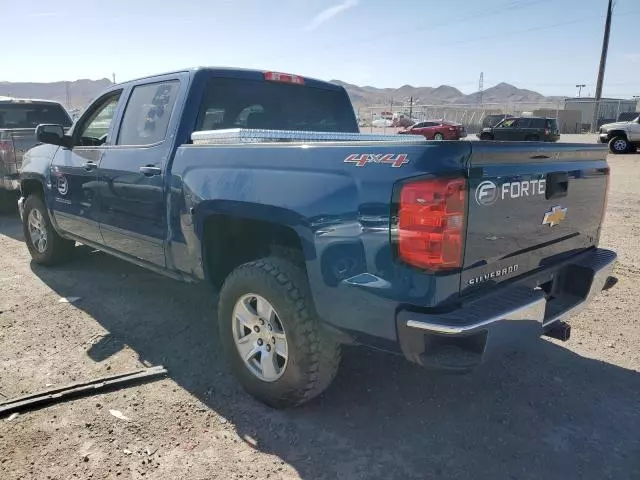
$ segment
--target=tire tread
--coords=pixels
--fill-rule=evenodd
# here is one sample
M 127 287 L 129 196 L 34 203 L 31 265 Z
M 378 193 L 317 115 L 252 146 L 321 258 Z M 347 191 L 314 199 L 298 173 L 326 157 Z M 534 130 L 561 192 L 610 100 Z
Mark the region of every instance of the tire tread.
M 302 376 L 305 383 L 285 397 L 268 403 L 276 407 L 298 406 L 304 404 L 318 395 L 328 387 L 337 373 L 341 359 L 341 351 L 340 344 L 327 333 L 323 331 L 317 316 L 303 270 L 286 259 L 274 257 L 267 257 L 262 259 L 249 262 L 235 269 L 225 281 L 221 291 L 221 302 L 224 301 L 224 293 L 226 288 L 240 277 L 255 277 L 263 273 L 275 280 L 282 289 L 288 302 L 294 307 L 294 319 L 287 324 L 287 329 L 295 329 L 295 338 L 300 340 L 297 347 L 304 352 L 305 357 L 309 359 L 306 370 Z M 219 317 L 219 321 L 227 320 Z

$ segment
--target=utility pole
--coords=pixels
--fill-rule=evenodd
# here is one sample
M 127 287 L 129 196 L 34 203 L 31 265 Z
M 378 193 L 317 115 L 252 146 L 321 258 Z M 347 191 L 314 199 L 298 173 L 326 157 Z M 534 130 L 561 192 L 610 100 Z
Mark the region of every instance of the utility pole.
M 409 103 L 410 103 L 409 113 L 409 117 L 410 119 L 413 118 L 412 112 L 413 104 L 413 96 L 411 96 L 410 99 Z
M 607 14 L 605 24 L 600 62 L 596 87 L 594 113 L 591 128 L 592 132 L 596 132 L 599 113 L 599 108 L 602 92 L 608 49 L 613 6 L 612 4 L 612 0 L 608 0 Z
M 66 106 L 69 111 L 70 107 L 70 86 L 68 80 L 66 83 L 65 81 L 66 99 Z
M 576 84 L 576 88 L 578 88 L 578 98 L 582 97 L 581 96 L 581 89 L 584 87 L 586 87 L 586 84 Z
M 482 71 L 480 74 L 479 81 L 478 96 L 478 100 L 479 104 L 482 104 L 483 102 L 483 88 L 484 80 L 483 82 L 484 76 Z
M 116 82 L 116 77 L 115 73 L 112 73 L 113 84 L 117 83 Z

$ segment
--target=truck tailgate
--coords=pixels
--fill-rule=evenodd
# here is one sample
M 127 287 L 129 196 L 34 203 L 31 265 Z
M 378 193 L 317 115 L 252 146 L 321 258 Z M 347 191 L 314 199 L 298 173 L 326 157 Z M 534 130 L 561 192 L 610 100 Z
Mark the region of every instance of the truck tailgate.
M 470 294 L 543 267 L 552 265 L 596 245 L 606 204 L 609 170 L 606 160 L 607 149 L 597 145 L 567 144 L 545 144 L 522 142 L 508 144 L 493 142 L 473 142 L 468 168 L 469 176 L 468 217 L 463 269 L 460 289 L 461 295 Z
M 27 129 L 8 129 L 0 132 L 0 140 L 5 148 L 2 149 L 2 157 L 0 159 L 4 165 L 5 173 L 12 174 L 18 173 L 22 163 L 24 153 L 38 143 L 33 128 Z

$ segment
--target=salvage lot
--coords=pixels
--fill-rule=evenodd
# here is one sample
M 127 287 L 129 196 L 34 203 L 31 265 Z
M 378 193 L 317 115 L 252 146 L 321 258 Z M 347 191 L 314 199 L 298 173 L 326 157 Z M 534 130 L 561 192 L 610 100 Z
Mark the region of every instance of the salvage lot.
M 215 298 L 206 286 L 181 284 L 82 247 L 72 264 L 50 270 L 30 263 L 17 215 L 0 215 L 0 400 L 75 382 L 137 369 L 145 365 L 165 365 L 168 378 L 143 385 L 60 404 L 0 421 L 0 478 L 183 478 L 187 479 L 232 478 L 403 478 L 595 478 L 640 478 L 640 253 L 640 199 L 636 185 L 640 177 L 640 155 L 610 156 L 612 175 L 610 198 L 602 245 L 616 250 L 621 258 L 616 270 L 620 283 L 596 299 L 590 308 L 572 320 L 573 335 L 569 344 L 543 340 L 465 376 L 438 376 L 407 363 L 401 358 L 357 348 L 347 350 L 338 379 L 318 401 L 296 410 L 274 411 L 249 398 L 235 383 L 224 363 L 216 335 Z M 60 303 L 60 297 L 80 297 L 72 303 Z M 117 419 L 109 410 L 119 410 L 128 420 Z

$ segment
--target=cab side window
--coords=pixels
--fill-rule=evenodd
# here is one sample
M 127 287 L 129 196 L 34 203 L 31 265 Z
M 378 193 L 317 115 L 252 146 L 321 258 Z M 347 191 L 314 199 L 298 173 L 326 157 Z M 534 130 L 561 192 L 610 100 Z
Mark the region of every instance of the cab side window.
M 159 143 L 165 139 L 170 119 L 176 100 L 179 89 L 179 81 L 173 80 L 166 82 L 142 85 L 134 87 L 126 107 L 121 124 L 117 145 L 149 145 Z
M 115 114 L 119 99 L 121 95 L 121 91 L 110 93 L 104 98 L 98 104 L 78 126 L 78 132 L 75 144 L 78 146 L 100 146 L 104 144 L 108 141 L 108 137 Z

